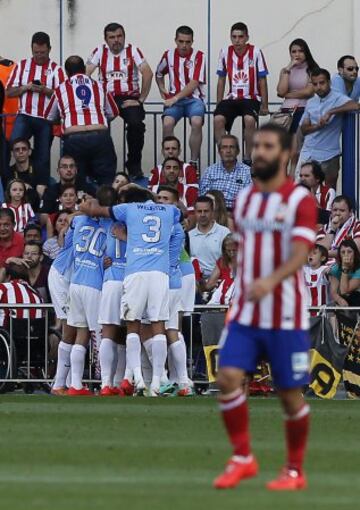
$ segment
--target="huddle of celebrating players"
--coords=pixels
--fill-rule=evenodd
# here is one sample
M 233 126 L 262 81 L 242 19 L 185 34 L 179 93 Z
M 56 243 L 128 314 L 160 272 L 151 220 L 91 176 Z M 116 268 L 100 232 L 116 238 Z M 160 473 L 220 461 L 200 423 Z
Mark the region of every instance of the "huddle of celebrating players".
M 179 324 L 180 312 L 192 312 L 195 296 L 195 279 L 192 264 L 184 248 L 185 235 L 181 223 L 181 212 L 176 206 L 178 195 L 175 189 L 165 186 L 159 186 L 157 197 L 145 189 L 130 184 L 121 196 L 124 203 L 117 204 L 118 195 L 112 187 L 104 185 L 97 191 L 97 199 L 89 199 L 80 206 L 80 213 L 74 217 L 66 234 L 61 252 L 52 265 L 49 276 L 49 287 L 57 317 L 63 322 L 63 339 L 58 346 L 58 363 L 52 393 L 56 395 L 92 395 L 91 391 L 82 384 L 87 349 L 91 334 L 95 335 L 100 360 L 102 396 L 142 394 L 155 397 L 164 391 L 183 396 L 193 395 L 192 384 L 188 377 L 186 348 Z M 165 366 L 168 357 L 170 382 Z

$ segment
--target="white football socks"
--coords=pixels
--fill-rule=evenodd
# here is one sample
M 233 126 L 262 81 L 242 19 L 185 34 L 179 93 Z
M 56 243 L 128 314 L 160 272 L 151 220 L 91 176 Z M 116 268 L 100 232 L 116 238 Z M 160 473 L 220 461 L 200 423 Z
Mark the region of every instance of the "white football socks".
M 169 345 L 169 358 L 171 352 L 171 357 L 174 364 L 175 369 L 176 373 L 176 381 L 179 384 L 187 384 L 188 380 L 187 367 L 187 359 L 185 346 L 181 340 L 179 340 Z
M 71 352 L 73 345 L 60 340 L 58 347 L 58 353 L 57 366 L 55 378 L 53 387 L 56 389 L 66 387 L 66 381 L 70 368 L 70 358 Z
M 71 368 L 71 381 L 72 387 L 79 390 L 83 388 L 82 380 L 84 371 L 85 361 L 85 357 L 87 349 L 83 346 L 79 344 L 75 344 L 72 349 L 70 358 Z
M 143 343 L 143 347 L 141 351 L 141 364 L 142 372 L 144 380 L 146 387 L 149 387 L 151 383 L 152 377 L 152 366 L 149 360 L 148 355 L 145 348 Z
M 113 377 L 113 384 L 115 387 L 119 386 L 125 375 L 126 361 L 126 346 L 121 344 L 117 344 L 117 361 L 115 373 Z
M 152 389 L 158 390 L 160 387 L 160 380 L 163 373 L 165 369 L 165 365 L 167 356 L 167 343 L 165 335 L 155 335 L 152 340 L 152 357 L 153 375 L 151 385 Z
M 136 386 L 143 385 L 144 387 L 144 382 L 142 377 L 141 366 L 141 344 L 139 335 L 134 333 L 129 333 L 126 338 L 126 371 L 132 371 L 134 378 L 135 384 Z
M 107 386 L 112 387 L 112 371 L 115 355 L 115 351 L 117 351 L 117 346 L 115 342 L 109 338 L 103 338 L 100 344 L 99 353 L 100 364 L 101 374 L 101 384 L 102 388 Z

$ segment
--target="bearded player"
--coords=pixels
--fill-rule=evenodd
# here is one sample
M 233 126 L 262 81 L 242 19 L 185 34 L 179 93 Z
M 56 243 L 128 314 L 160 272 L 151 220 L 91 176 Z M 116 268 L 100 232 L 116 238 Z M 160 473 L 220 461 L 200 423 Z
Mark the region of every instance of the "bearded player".
M 246 375 L 255 371 L 258 361 L 265 358 L 269 361 L 275 386 L 285 414 L 285 428 L 287 455 L 286 462 L 278 478 L 267 483 L 268 490 L 296 490 L 305 488 L 307 484 L 303 469 L 303 463 L 309 428 L 309 406 L 304 400 L 301 389 L 308 382 L 309 350 L 308 324 L 302 270 L 315 239 L 316 217 L 316 205 L 314 199 L 305 188 L 296 186 L 287 176 L 286 170 L 290 154 L 291 140 L 287 132 L 279 126 L 266 124 L 255 133 L 252 157 L 255 183 L 239 193 L 236 203 L 234 216 L 239 245 L 236 292 L 229 315 L 229 321 L 220 348 L 218 383 L 220 390 L 219 405 L 230 441 L 233 447 L 233 454 L 224 471 L 214 482 L 215 487 L 221 489 L 235 487 L 242 479 L 254 477 L 258 471 L 258 465 L 250 447 L 248 405 L 243 389 Z

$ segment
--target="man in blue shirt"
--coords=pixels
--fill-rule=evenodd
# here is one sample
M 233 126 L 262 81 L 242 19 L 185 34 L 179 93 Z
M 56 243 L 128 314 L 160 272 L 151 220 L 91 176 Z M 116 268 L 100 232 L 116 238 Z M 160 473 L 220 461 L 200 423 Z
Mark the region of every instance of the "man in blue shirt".
M 341 149 L 340 148 L 340 136 L 342 128 L 342 113 L 358 110 L 358 104 L 347 96 L 331 88 L 330 73 L 325 69 L 316 69 L 311 76 L 311 81 L 315 92 L 315 96 L 308 100 L 303 116 L 300 123 L 302 132 L 305 137 L 304 143 L 300 154 L 299 161 L 300 166 L 305 162 L 311 160 L 315 160 L 319 162 L 325 174 L 325 181 L 327 185 L 336 189 Z
M 86 352 L 90 335 L 93 331 L 98 339 L 100 335 L 100 327 L 98 321 L 98 315 L 101 297 L 101 291 L 103 283 L 104 267 L 103 259 L 105 254 L 107 234 L 101 220 L 97 217 L 82 215 L 74 218 L 71 226 L 73 230 L 74 267 L 71 279 L 69 294 L 69 300 L 68 325 L 72 326 L 77 328 L 75 344 L 72 349 L 70 358 L 71 368 L 71 385 L 67 394 L 71 396 L 84 395 L 90 395 L 91 391 L 82 386 L 82 381 Z M 107 185 L 98 189 L 97 196 L 100 204 L 106 208 L 111 204 L 113 193 Z
M 358 77 L 359 67 L 354 57 L 350 55 L 344 55 L 338 60 L 337 65 L 338 73 L 333 76 L 331 81 L 332 89 L 336 90 L 341 93 L 348 96 L 355 101 L 358 102 L 360 97 L 360 78 Z
M 52 303 L 54 307 L 56 317 L 62 322 L 62 339 L 59 343 L 58 350 L 57 368 L 54 383 L 51 392 L 54 395 L 62 395 L 66 394 L 66 381 L 70 367 L 70 357 L 72 348 L 76 335 L 76 329 L 67 325 L 67 305 L 71 274 L 74 259 L 73 252 L 73 228 L 68 228 L 64 238 L 64 243 L 59 253 L 51 266 L 48 277 L 48 285 Z
M 250 167 L 243 163 L 239 163 L 237 160 L 240 150 L 239 142 L 237 137 L 233 135 L 223 135 L 219 142 L 219 148 L 220 162 L 214 164 L 207 168 L 200 181 L 200 195 L 203 196 L 211 190 L 218 190 L 222 192 L 224 196 L 227 209 L 232 209 L 237 195 L 240 190 L 251 184 L 251 178 Z
M 153 375 L 150 391 L 150 395 L 157 395 L 160 387 L 160 379 L 164 369 L 167 355 L 167 348 L 164 323 L 169 317 L 169 275 L 170 259 L 169 252 L 170 240 L 173 235 L 174 227 L 180 221 L 180 213 L 175 206 L 157 204 L 152 200 L 152 196 L 146 189 L 130 188 L 126 193 L 126 203 L 109 208 L 100 206 L 96 201 L 90 200 L 81 205 L 81 210 L 91 216 L 97 216 L 110 217 L 114 220 L 125 224 L 127 228 L 127 259 L 121 305 L 123 318 L 127 323 L 126 354 L 126 361 L 127 369 L 132 370 L 137 393 L 143 391 L 145 386 L 141 370 L 140 322 L 143 316 L 147 317 L 152 324 L 153 338 L 152 352 L 153 364 Z

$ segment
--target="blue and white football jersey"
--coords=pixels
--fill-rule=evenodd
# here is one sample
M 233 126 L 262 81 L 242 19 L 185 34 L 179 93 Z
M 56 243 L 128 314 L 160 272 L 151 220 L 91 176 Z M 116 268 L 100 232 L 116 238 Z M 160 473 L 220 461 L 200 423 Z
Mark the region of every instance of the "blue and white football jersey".
M 127 225 L 127 246 L 125 276 L 139 272 L 156 271 L 162 272 L 168 275 L 170 266 L 169 253 L 169 245 L 174 226 L 179 223 L 180 217 L 180 212 L 175 206 L 169 205 L 157 204 L 152 201 L 148 201 L 144 203 L 133 203 L 116 205 L 110 209 L 113 219 Z
M 173 232 L 170 239 L 169 252 L 170 263 L 169 276 L 169 289 L 180 289 L 182 285 L 182 274 L 180 268 L 180 257 L 183 247 L 185 236 L 184 231 L 180 223 L 177 223 L 174 227 Z
M 104 282 L 109 281 L 124 281 L 124 276 L 126 261 L 126 251 L 127 245 L 126 241 L 118 240 L 112 232 L 113 227 L 116 225 L 111 218 L 103 218 L 101 221 L 101 225 L 106 231 L 106 245 L 105 256 L 112 259 L 112 265 L 105 270 L 104 275 Z
M 106 246 L 106 230 L 102 227 L 99 219 L 82 215 L 74 218 L 73 223 L 73 231 L 74 268 L 71 279 L 71 283 L 94 288 L 98 290 L 102 289 L 104 271 L 103 264 L 103 258 Z
M 70 226 L 67 231 L 64 238 L 64 243 L 62 247 L 54 261 L 53 260 L 52 266 L 63 276 L 70 279 L 70 274 L 72 267 L 74 259 L 73 244 L 73 236 L 74 230 L 72 226 Z

